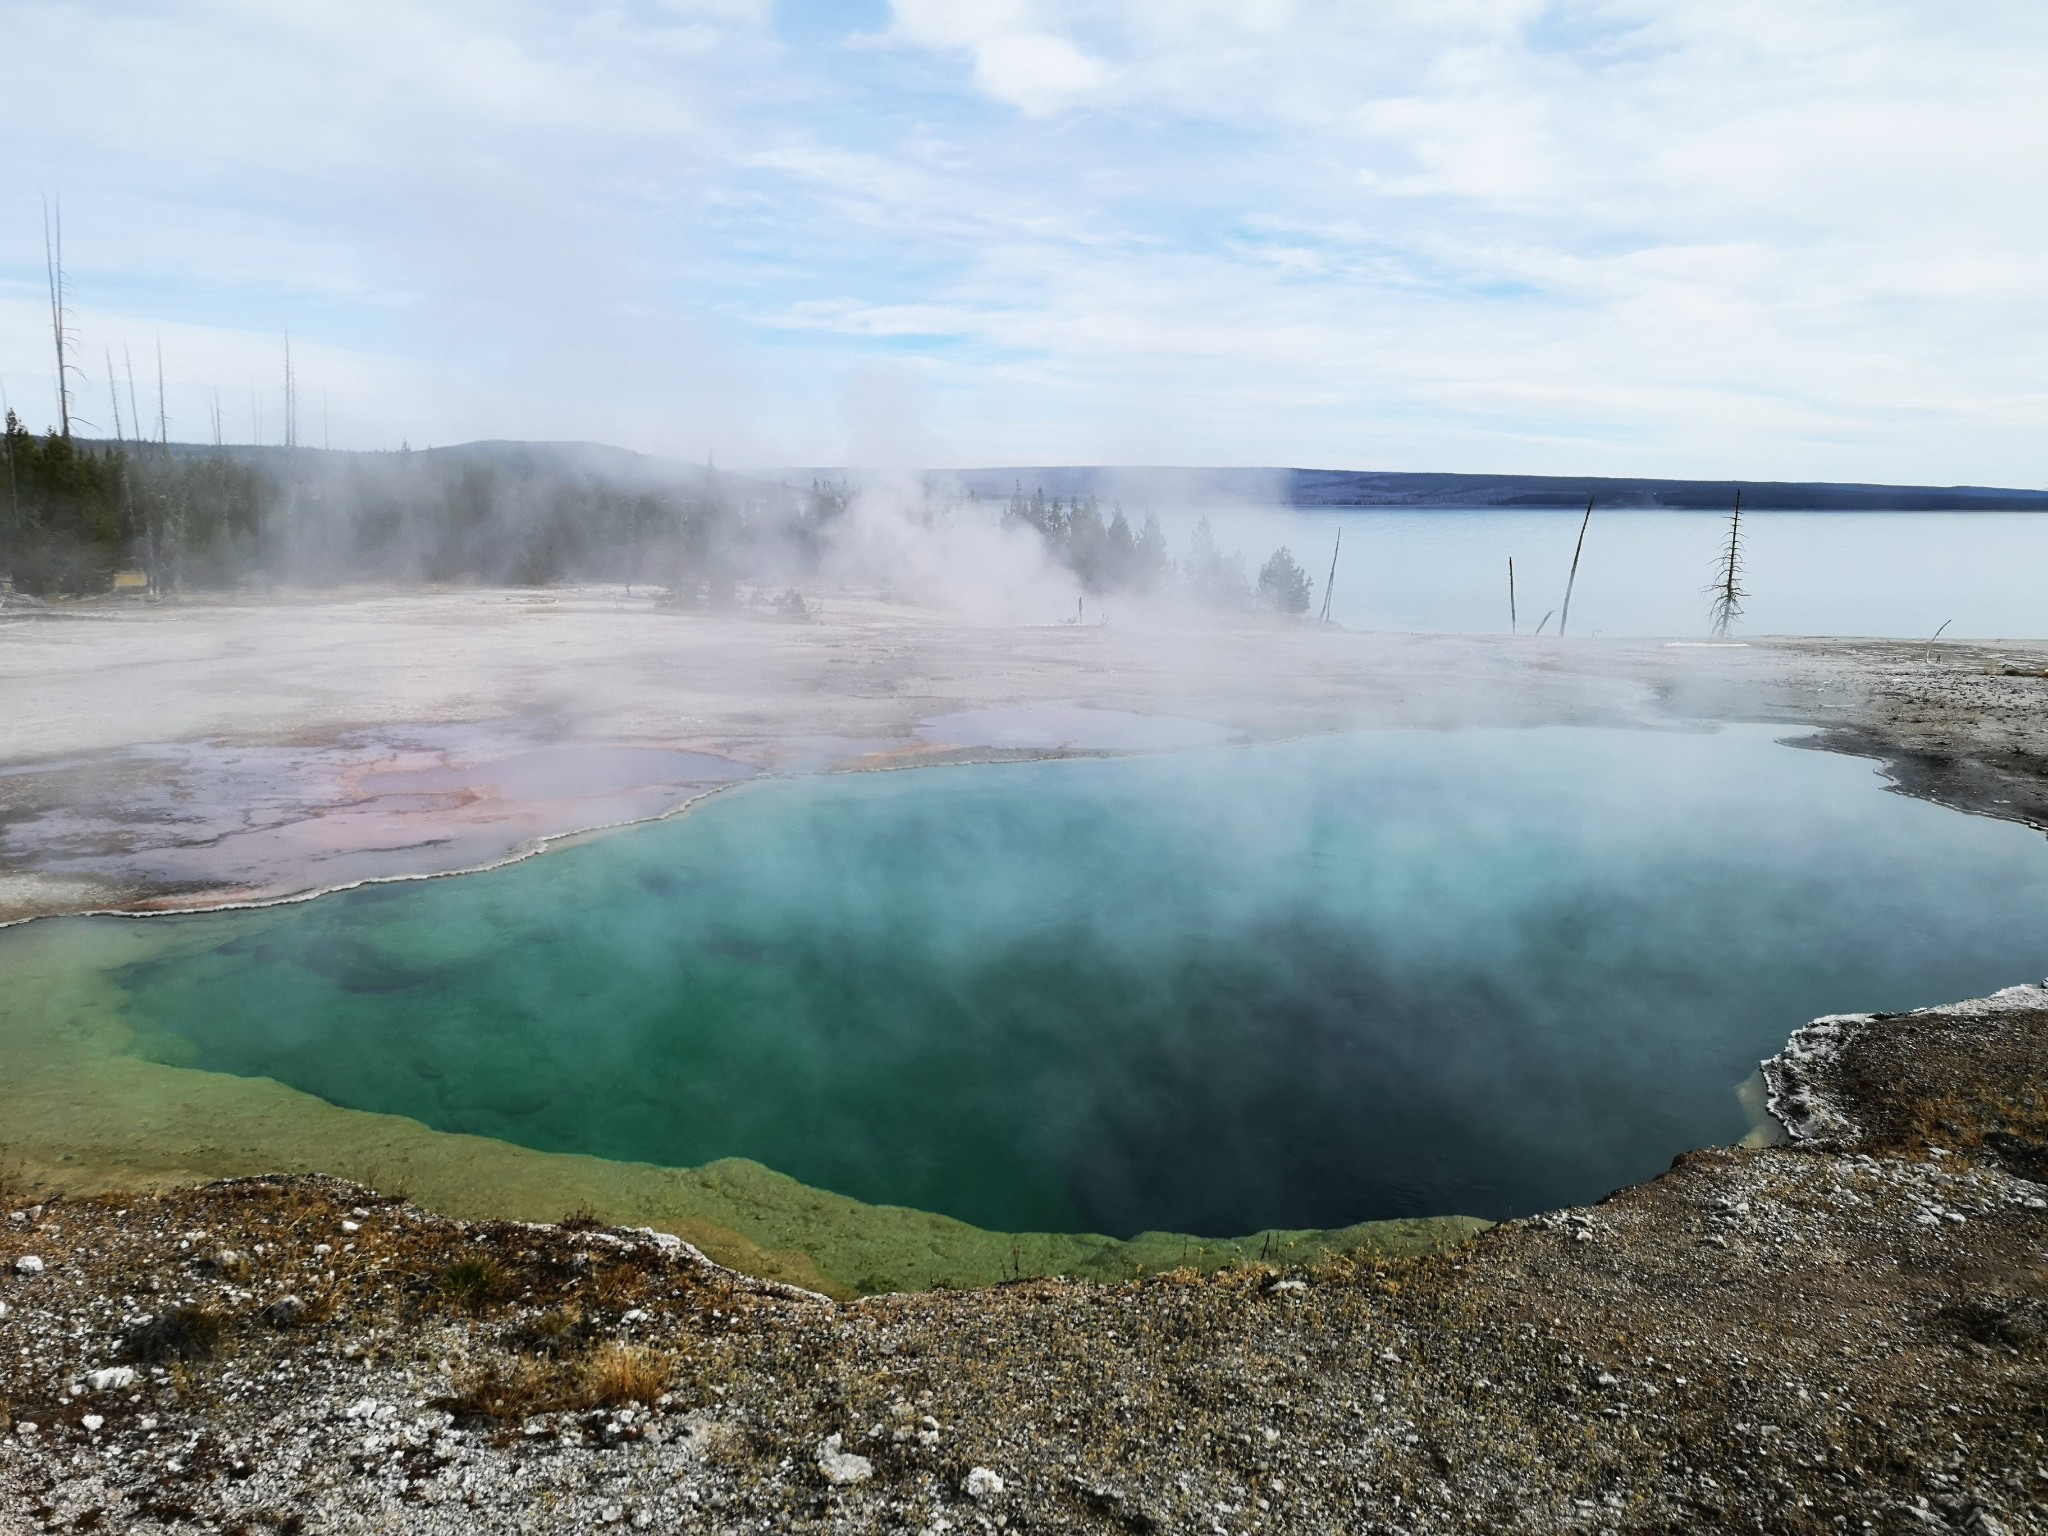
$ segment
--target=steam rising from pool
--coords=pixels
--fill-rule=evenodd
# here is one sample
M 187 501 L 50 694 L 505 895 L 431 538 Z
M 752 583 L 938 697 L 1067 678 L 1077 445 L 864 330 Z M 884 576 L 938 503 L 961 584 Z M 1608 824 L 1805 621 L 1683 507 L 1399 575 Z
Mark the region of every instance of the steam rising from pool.
M 1707 734 L 1571 730 L 1367 733 L 1253 748 L 779 781 L 727 793 L 682 820 L 635 829 L 484 875 L 348 892 L 290 909 L 184 918 L 208 940 L 125 971 L 131 1014 L 160 1054 L 214 1070 L 274 1077 L 333 1101 L 537 1147 L 677 1165 L 747 1155 L 816 1186 L 1011 1230 L 1243 1232 L 1445 1212 L 1501 1217 L 1595 1196 L 1658 1171 L 1677 1151 L 1744 1133 L 1735 1086 L 1799 1024 L 1820 1012 L 1907 1008 L 1975 994 L 2048 972 L 2048 851 L 2035 833 L 1886 794 L 1868 763 L 1788 748 L 1749 728 Z

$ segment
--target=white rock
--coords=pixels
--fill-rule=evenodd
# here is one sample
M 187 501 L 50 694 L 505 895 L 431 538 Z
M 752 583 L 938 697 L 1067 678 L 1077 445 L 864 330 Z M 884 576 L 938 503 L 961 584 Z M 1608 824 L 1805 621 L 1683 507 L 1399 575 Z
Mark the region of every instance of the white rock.
M 836 1432 L 821 1443 L 817 1452 L 818 1469 L 828 1482 L 836 1486 L 849 1486 L 866 1481 L 873 1476 L 873 1466 L 868 1458 L 841 1450 L 842 1436 Z
M 345 1219 L 340 1222 L 340 1230 L 345 1234 L 352 1234 L 360 1231 L 361 1222 Z
M 343 1411 L 343 1417 L 348 1420 L 357 1421 L 375 1418 L 381 1405 L 375 1397 L 364 1397 L 348 1405 Z
M 1004 1493 L 1006 1485 L 1003 1479 L 991 1469 L 976 1467 L 970 1470 L 963 1483 L 963 1490 L 968 1497 L 978 1501 L 998 1497 Z
M 17 1258 L 14 1263 L 14 1269 L 18 1274 L 27 1275 L 39 1273 L 45 1269 L 44 1261 L 38 1256 L 32 1255 L 24 1255 Z
M 11 1310 L 9 1304 L 0 1300 L 0 1319 L 6 1318 Z
M 81 1420 L 83 1427 L 89 1432 L 97 1432 L 105 1422 L 103 1416 L 96 1414 L 86 1414 Z
M 38 1433 L 38 1425 L 33 1421 L 22 1421 L 16 1424 L 16 1431 L 19 1436 L 26 1437 L 32 1437 Z
M 86 1377 L 86 1383 L 93 1392 L 103 1392 L 126 1389 L 132 1386 L 137 1378 L 133 1366 L 115 1366 L 89 1372 Z

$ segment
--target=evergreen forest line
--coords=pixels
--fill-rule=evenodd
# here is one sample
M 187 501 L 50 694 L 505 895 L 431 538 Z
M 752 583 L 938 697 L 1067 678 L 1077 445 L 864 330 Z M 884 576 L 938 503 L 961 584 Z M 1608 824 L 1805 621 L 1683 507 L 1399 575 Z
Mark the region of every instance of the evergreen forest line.
M 692 477 L 622 477 L 565 457 L 515 449 L 492 454 L 236 449 L 33 434 L 9 411 L 5 419 L 0 575 L 16 592 L 43 598 L 100 594 L 120 585 L 155 594 L 354 581 L 520 585 L 609 580 L 664 589 L 676 603 L 716 606 L 733 599 L 739 582 L 798 582 L 820 570 L 834 524 L 847 514 L 855 493 L 844 483 L 816 480 L 803 489 L 703 470 Z M 1175 595 L 1214 607 L 1306 612 L 1313 583 L 1286 549 L 1277 550 L 1252 578 L 1242 554 L 1223 554 L 1203 518 L 1181 560 L 1172 559 L 1156 513 L 1135 530 L 1119 506 L 1106 519 L 1094 496 L 1047 500 L 1042 488 L 1027 497 L 1020 484 L 999 517 L 1004 526 L 1034 530 L 1046 555 L 1072 572 L 1085 592 Z M 924 515 L 986 514 L 987 504 L 972 496 Z

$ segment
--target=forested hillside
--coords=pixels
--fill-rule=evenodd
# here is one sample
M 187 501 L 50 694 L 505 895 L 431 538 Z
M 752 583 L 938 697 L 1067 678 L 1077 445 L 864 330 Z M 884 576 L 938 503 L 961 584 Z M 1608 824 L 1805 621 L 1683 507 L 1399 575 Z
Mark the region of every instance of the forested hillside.
M 205 590 L 264 583 L 369 580 L 535 584 L 574 579 L 641 581 L 669 588 L 680 598 L 714 601 L 739 578 L 776 579 L 815 563 L 822 531 L 847 505 L 844 489 L 820 484 L 807 491 L 695 472 L 681 478 L 621 476 L 562 454 L 453 452 L 356 454 L 95 442 L 27 431 L 10 412 L 6 422 L 0 570 L 22 592 L 44 596 L 105 591 L 118 571 L 136 571 L 154 591 Z

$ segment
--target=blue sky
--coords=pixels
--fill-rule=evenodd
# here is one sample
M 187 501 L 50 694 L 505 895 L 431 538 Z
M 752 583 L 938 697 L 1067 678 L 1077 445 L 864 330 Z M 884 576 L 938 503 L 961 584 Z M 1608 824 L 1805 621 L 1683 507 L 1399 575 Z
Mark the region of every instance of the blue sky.
M 304 439 L 367 447 L 497 436 L 591 438 L 726 463 L 1195 463 L 1990 482 L 2048 482 L 2048 262 L 2048 9 L 2000 0 L 1672 0 L 1547 4 L 1532 0 L 956 0 L 629 0 L 608 4 L 274 0 L 0 1 L 0 114 L 11 171 L 0 194 L 0 383 L 35 426 L 53 414 L 42 276 L 42 194 L 60 196 L 86 382 L 80 409 L 101 424 L 125 346 L 149 395 L 160 339 L 174 433 L 206 437 L 216 391 L 229 438 L 277 437 L 283 332 L 293 333 Z

